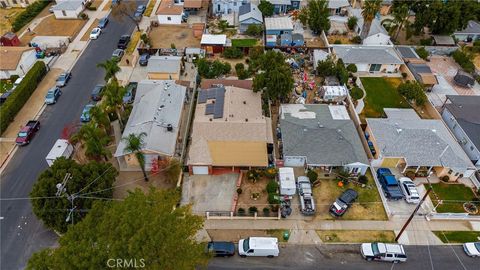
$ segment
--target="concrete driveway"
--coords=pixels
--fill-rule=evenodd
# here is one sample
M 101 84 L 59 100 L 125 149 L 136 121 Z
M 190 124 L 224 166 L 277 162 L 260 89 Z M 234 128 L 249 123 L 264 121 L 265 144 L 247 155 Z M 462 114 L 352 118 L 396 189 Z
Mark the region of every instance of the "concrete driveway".
M 193 205 L 192 210 L 195 214 L 203 215 L 205 211 L 230 211 L 232 206 L 233 197 L 236 191 L 236 182 L 239 174 L 224 174 L 222 175 L 197 175 L 187 176 L 184 178 L 182 194 L 182 204 L 186 204 L 190 203 Z

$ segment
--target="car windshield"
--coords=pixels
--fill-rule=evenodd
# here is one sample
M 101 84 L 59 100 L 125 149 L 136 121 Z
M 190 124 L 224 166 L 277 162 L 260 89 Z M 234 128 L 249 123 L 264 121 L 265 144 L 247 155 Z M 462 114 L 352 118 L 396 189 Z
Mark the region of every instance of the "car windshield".
M 49 92 L 46 97 L 47 98 L 53 98 L 54 96 L 52 92 Z
M 373 255 L 374 253 L 375 255 L 379 253 L 378 244 L 376 243 L 372 243 L 371 247 L 372 246 Z
M 65 80 L 66 75 L 65 74 L 61 74 L 58 79 L 58 81 L 62 81 Z
M 19 132 L 18 135 L 18 137 L 26 137 L 27 136 L 27 132 Z
M 243 249 L 245 252 L 249 250 L 249 239 L 245 239 L 243 243 Z
M 474 245 L 476 249 L 480 252 L 480 242 L 476 242 Z
M 92 29 L 92 34 L 96 34 L 98 31 L 98 29 L 94 29 L 93 31 Z

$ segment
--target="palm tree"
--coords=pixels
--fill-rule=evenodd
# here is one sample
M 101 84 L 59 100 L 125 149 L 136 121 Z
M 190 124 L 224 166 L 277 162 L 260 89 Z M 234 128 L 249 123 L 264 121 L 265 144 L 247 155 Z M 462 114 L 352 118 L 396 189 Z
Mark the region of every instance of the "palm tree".
M 98 106 L 94 106 L 90 111 L 91 120 L 99 126 L 105 129 L 106 133 L 109 133 L 110 131 L 110 124 L 111 124 L 110 120 L 108 116 L 102 108 Z
M 367 37 L 368 34 L 370 30 L 371 24 L 376 14 L 379 10 L 381 6 L 382 0 L 366 0 L 363 7 L 362 11 L 362 15 L 364 20 L 361 36 L 362 40 Z
M 142 151 L 142 150 L 144 143 L 143 139 L 147 134 L 143 132 L 137 135 L 132 133 L 127 136 L 128 137 L 123 137 L 122 140 L 126 145 L 124 149 L 124 153 L 133 153 L 137 160 L 141 168 L 144 178 L 145 181 L 149 181 L 145 170 L 145 156 Z
M 102 68 L 105 70 L 105 76 L 104 78 L 107 83 L 110 78 L 111 78 L 116 81 L 117 79 L 115 74 L 122 70 L 121 69 L 118 65 L 118 62 L 114 59 L 108 59 L 104 62 L 99 63 L 98 62 L 97 67 Z
M 99 128 L 93 121 L 89 123 L 82 126 L 78 133 L 72 136 L 72 141 L 82 141 L 86 147 L 85 154 L 86 156 L 95 158 L 102 157 L 108 162 L 108 158 L 111 154 L 106 147 L 110 141 L 109 137 L 104 130 Z
M 393 40 L 397 40 L 399 34 L 404 25 L 404 24 L 408 26 L 408 20 L 409 10 L 408 5 L 404 4 L 393 10 L 393 14 L 394 18 L 393 21 L 396 25 L 396 32 Z
M 125 87 L 120 86 L 116 80 L 114 80 L 109 83 L 106 86 L 104 94 L 104 102 L 105 108 L 107 112 L 112 112 L 114 111 L 117 115 L 118 120 L 121 127 L 123 128 L 122 113 L 124 109 L 123 98 L 126 91 Z

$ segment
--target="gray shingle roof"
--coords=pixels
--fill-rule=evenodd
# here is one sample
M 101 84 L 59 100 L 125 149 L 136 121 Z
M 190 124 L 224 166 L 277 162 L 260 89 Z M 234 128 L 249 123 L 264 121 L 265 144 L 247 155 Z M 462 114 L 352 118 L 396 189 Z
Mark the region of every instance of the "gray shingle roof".
M 52 10 L 72 10 L 76 10 L 81 6 L 83 5 L 83 2 L 81 1 L 63 1 L 52 7 Z
M 181 115 L 186 91 L 186 87 L 177 84 L 172 80 L 163 80 L 161 81 L 147 80 L 139 82 L 131 114 L 126 125 L 122 137 L 125 137 L 132 133 L 137 134 L 144 132 L 148 135 L 144 139 L 144 150 L 165 155 L 172 156 L 175 151 L 176 142 L 178 135 Z M 119 144 L 115 153 L 115 158 L 127 154 L 124 152 L 125 144 L 122 140 Z M 166 130 L 168 125 L 172 125 L 173 131 Z
M 447 128 L 441 120 L 422 119 L 417 115 L 413 109 L 387 109 L 383 109 L 389 118 L 367 118 L 366 121 L 372 132 L 371 136 L 374 137 L 378 147 L 377 152 L 384 157 L 401 157 L 405 158 L 408 166 L 439 166 L 453 169 L 454 171 L 463 173 L 469 168 L 475 168 L 468 157 Z
M 401 46 L 396 47 L 396 48 L 399 52 L 402 57 L 405 58 L 419 58 L 414 49 L 411 47 Z
M 323 104 L 311 104 L 307 105 L 297 104 L 281 104 L 281 110 L 280 125 L 282 134 L 283 150 L 284 156 L 307 156 L 307 164 L 340 166 L 358 162 L 369 165 L 367 157 L 355 127 L 352 120 L 348 119 L 333 119 L 330 106 L 334 110 L 344 106 L 331 106 Z
M 334 45 L 332 46 L 337 57 L 342 59 L 345 64 L 351 64 L 349 63 L 358 64 L 402 64 L 403 62 L 397 54 L 392 46 L 356 46 Z
M 248 18 L 252 18 L 260 22 L 261 23 L 263 22 L 262 17 L 263 19 L 262 14 L 261 12 L 255 4 L 247 3 L 249 4 L 247 4 L 240 6 L 239 11 L 239 22 L 241 23 L 244 21 L 250 19 Z
M 465 132 L 475 146 L 480 150 L 480 96 L 463 96 L 457 95 L 455 96 L 447 95 L 447 98 L 452 102 L 446 104 L 445 108 L 454 116 L 461 127 Z
M 270 30 L 288 30 L 292 31 L 293 29 L 293 25 L 292 21 L 290 17 L 268 17 L 266 18 L 265 19 L 265 28 L 267 31 Z
M 466 28 L 460 31 L 457 31 L 453 34 L 480 34 L 480 23 L 472 20 L 469 20 Z

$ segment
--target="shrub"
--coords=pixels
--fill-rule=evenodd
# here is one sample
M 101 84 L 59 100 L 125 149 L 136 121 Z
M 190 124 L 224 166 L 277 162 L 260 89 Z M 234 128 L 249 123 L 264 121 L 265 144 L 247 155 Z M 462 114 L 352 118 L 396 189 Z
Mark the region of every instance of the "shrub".
M 263 27 L 260 25 L 253 24 L 249 25 L 245 33 L 248 35 L 253 36 L 259 36 L 261 35 L 263 31 Z
M 352 43 L 359 44 L 363 41 L 362 40 L 360 36 L 356 36 L 354 37 L 350 40 Z
M 276 198 L 277 194 L 275 193 L 269 193 L 268 196 L 268 200 L 269 204 L 276 205 L 274 204 L 278 204 L 281 202 Z
M 258 212 L 257 207 L 253 206 L 251 207 L 249 207 L 249 213 L 253 215 L 254 213 Z
M 414 178 L 415 180 L 415 172 L 411 171 L 407 171 L 406 174 L 407 177 L 413 180 Z
M 317 174 L 314 170 L 308 170 L 307 175 L 307 176 L 309 179 L 311 183 L 313 183 L 317 180 L 318 176 L 318 172 Z
M 448 182 L 449 180 L 449 176 L 447 175 L 445 175 L 440 178 L 443 182 Z
M 17 16 L 12 24 L 12 30 L 15 32 L 19 31 L 20 29 L 26 25 L 36 17 L 46 6 L 50 4 L 51 1 L 36 1 L 28 6 L 26 9 Z
M 419 57 L 425 60 L 428 58 L 429 54 L 429 52 L 424 48 L 426 47 L 420 47 L 415 50 Z
M 366 184 L 368 181 L 368 177 L 365 175 L 360 175 L 358 179 L 358 183 L 359 182 L 363 184 Z
M 334 41 L 334 44 L 342 44 L 341 40 L 338 39 Z
M 238 59 L 243 57 L 243 52 L 239 48 L 233 47 L 228 47 L 230 48 L 226 48 L 223 53 L 223 57 L 227 58 L 228 59 Z
M 231 69 L 231 65 L 229 63 L 223 62 L 216 60 L 212 62 L 207 60 L 203 58 L 202 58 L 198 60 L 197 61 L 197 65 L 199 74 L 203 77 L 206 78 L 210 79 L 218 77 L 221 75 L 224 75 L 230 73 Z
M 352 72 L 353 73 L 357 72 L 357 66 L 354 64 L 349 64 L 346 68 L 348 72 Z
M 420 39 L 420 45 L 424 46 L 428 46 L 432 45 L 433 39 L 434 38 L 429 38 L 425 39 Z
M 278 181 L 272 180 L 270 180 L 267 185 L 266 187 L 267 193 L 276 193 L 279 186 L 277 182 Z
M 38 84 L 43 78 L 47 72 L 45 64 L 41 61 L 37 61 L 27 73 L 21 83 L 16 88 L 10 96 L 0 108 L 1 121 L 0 122 L 0 133 L 3 133 L 8 127 L 8 126 L 20 110 L 30 97 L 35 90 Z
M 460 50 L 456 50 L 452 55 L 452 56 L 454 59 L 466 72 L 473 73 L 475 69 L 475 67 L 473 63 L 470 58 L 472 58 L 467 53 Z
M 80 16 L 80 18 L 84 20 L 88 20 L 89 16 L 87 14 L 83 13 L 81 13 Z
M 245 209 L 243 208 L 239 208 L 237 211 L 238 215 L 243 216 L 245 213 Z
M 424 105 L 427 100 L 427 99 L 422 86 L 417 82 L 412 82 L 408 81 L 405 83 L 403 83 L 399 85 L 397 89 L 400 94 L 404 96 L 407 100 L 414 101 L 419 106 L 420 106 Z
M 237 192 L 238 195 L 242 194 L 243 190 L 241 188 L 237 188 L 236 192 Z
M 350 90 L 350 94 L 351 96 L 354 100 L 358 100 L 364 97 L 362 96 L 364 95 L 362 89 L 358 87 L 354 87 Z
M 352 16 L 348 18 L 347 25 L 350 30 L 353 30 L 356 24 L 357 24 L 358 18 L 354 16 Z
M 269 208 L 265 207 L 264 209 L 263 207 L 263 212 L 264 216 L 269 216 L 270 210 Z
M 404 79 L 406 79 L 408 75 L 406 72 L 402 72 L 401 74 Z
M 277 168 L 271 167 L 269 168 L 264 171 L 264 176 L 270 179 L 274 179 L 276 176 L 278 172 Z
M 235 66 L 235 70 L 238 77 L 241 80 L 247 79 L 250 75 L 249 71 L 244 69 L 246 68 L 245 67 L 243 63 L 237 63 Z
M 257 182 L 260 178 L 261 175 L 260 174 L 258 170 L 254 169 L 247 171 L 247 179 L 253 182 L 253 183 Z

